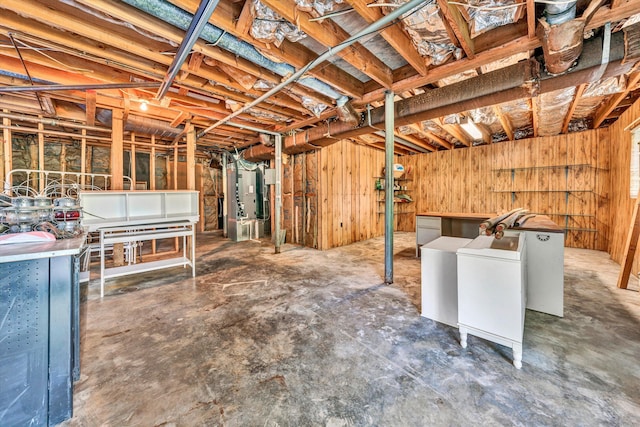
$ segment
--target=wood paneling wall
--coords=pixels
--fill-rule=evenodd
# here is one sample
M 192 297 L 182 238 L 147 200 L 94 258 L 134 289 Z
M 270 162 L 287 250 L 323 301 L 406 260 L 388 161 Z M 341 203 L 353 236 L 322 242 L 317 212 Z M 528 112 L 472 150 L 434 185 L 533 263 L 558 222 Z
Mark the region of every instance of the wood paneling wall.
M 375 188 L 375 177 L 381 175 L 385 157 L 383 151 L 343 140 L 319 151 L 320 204 L 318 249 L 327 249 L 348 244 L 382 235 L 384 231 L 384 215 L 377 213 L 383 209 L 383 204 L 378 202 L 382 196 Z
M 609 208 L 610 202 L 608 132 L 595 130 L 565 135 L 505 142 L 468 149 L 457 149 L 404 157 L 399 160 L 412 175 L 412 193 L 417 211 L 496 213 L 520 207 L 528 209 L 534 213 L 545 214 L 566 230 L 566 245 L 572 247 L 607 250 L 609 233 Z M 399 219 L 400 230 L 415 231 L 415 216 L 406 216 Z
M 640 100 L 633 105 L 609 128 L 609 143 L 611 162 L 610 168 L 611 172 L 611 217 L 610 221 L 611 227 L 608 251 L 614 261 L 621 263 L 623 259 L 626 240 L 636 199 L 631 197 L 629 192 L 630 180 L 630 161 L 632 137 L 631 129 L 624 129 L 640 116 Z M 631 273 L 636 274 L 640 269 L 640 250 L 636 255 Z

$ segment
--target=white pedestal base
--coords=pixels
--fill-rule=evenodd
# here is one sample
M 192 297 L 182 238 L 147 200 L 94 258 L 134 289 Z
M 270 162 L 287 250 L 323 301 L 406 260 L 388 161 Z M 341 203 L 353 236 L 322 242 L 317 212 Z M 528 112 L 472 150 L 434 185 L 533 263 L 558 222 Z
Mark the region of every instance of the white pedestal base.
M 471 327 L 462 324 L 458 324 L 460 335 L 460 343 L 463 349 L 468 347 L 467 339 L 468 333 L 478 337 L 512 348 L 513 354 L 513 364 L 517 369 L 521 369 L 522 365 L 523 347 L 521 342 L 516 341 L 499 336 Z

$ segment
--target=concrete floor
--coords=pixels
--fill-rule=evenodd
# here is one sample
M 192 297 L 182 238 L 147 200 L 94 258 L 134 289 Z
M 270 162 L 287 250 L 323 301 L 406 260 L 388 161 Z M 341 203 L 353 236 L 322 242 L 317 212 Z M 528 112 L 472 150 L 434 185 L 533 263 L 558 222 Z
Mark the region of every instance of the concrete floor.
M 618 267 L 605 252 L 567 249 L 565 259 L 565 318 L 526 311 L 523 368 L 517 371 L 511 363 L 511 349 L 471 336 L 467 350 L 459 346 L 457 329 L 420 317 L 420 261 L 414 257 L 414 233 L 395 234 L 395 284 L 383 286 L 383 237 L 324 252 L 286 245 L 277 256 L 268 242 L 230 242 L 213 233 L 198 235 L 198 274 L 194 280 L 185 269 L 166 270 L 107 282 L 107 296 L 100 300 L 98 284 L 92 281 L 82 306 L 81 379 L 75 384 L 74 417 L 63 426 L 336 426 L 519 425 L 640 425 L 640 297 L 636 280 L 629 291 L 615 288 Z

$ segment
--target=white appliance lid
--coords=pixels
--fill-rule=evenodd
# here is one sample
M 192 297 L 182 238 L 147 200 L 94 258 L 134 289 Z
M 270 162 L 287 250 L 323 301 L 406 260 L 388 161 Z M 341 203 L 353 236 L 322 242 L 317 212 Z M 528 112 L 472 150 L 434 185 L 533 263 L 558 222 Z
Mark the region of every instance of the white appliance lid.
M 472 242 L 472 239 L 455 237 L 443 236 L 425 244 L 421 248 L 455 253 L 458 249 Z
M 521 233 L 517 236 L 506 236 L 501 239 L 497 239 L 493 236 L 479 236 L 462 248 L 458 249 L 457 253 L 462 254 L 469 254 L 497 258 L 516 260 L 520 260 L 522 251 L 524 246 L 525 233 Z

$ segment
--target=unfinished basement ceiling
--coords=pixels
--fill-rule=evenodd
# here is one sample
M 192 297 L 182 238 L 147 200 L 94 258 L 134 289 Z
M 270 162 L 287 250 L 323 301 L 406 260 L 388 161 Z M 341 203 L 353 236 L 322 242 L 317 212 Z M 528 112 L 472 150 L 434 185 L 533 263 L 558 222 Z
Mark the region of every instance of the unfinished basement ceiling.
M 0 108 L 12 113 L 12 127 L 21 126 L 17 113 L 110 127 L 110 109 L 124 109 L 127 132 L 135 132 L 137 138 L 153 135 L 157 142 L 169 144 L 184 136 L 185 123 L 190 122 L 197 128 L 199 151 L 242 149 L 253 146 L 258 157 L 270 157 L 272 148 L 260 144 L 255 128 L 285 134 L 285 151 L 314 149 L 346 138 L 358 143 L 382 147 L 383 99 L 387 89 L 396 93 L 396 151 L 402 154 L 444 150 L 538 136 L 549 136 L 608 126 L 640 95 L 637 61 L 640 57 L 640 6 L 636 0 L 580 0 L 576 2 L 521 0 L 428 0 L 416 3 L 416 7 L 318 64 L 265 100 L 254 101 L 322 55 L 402 7 L 408 0 L 220 0 L 165 96 L 157 100 L 158 88 L 171 66 L 200 3 L 196 0 L 2 0 L 0 16 Z

